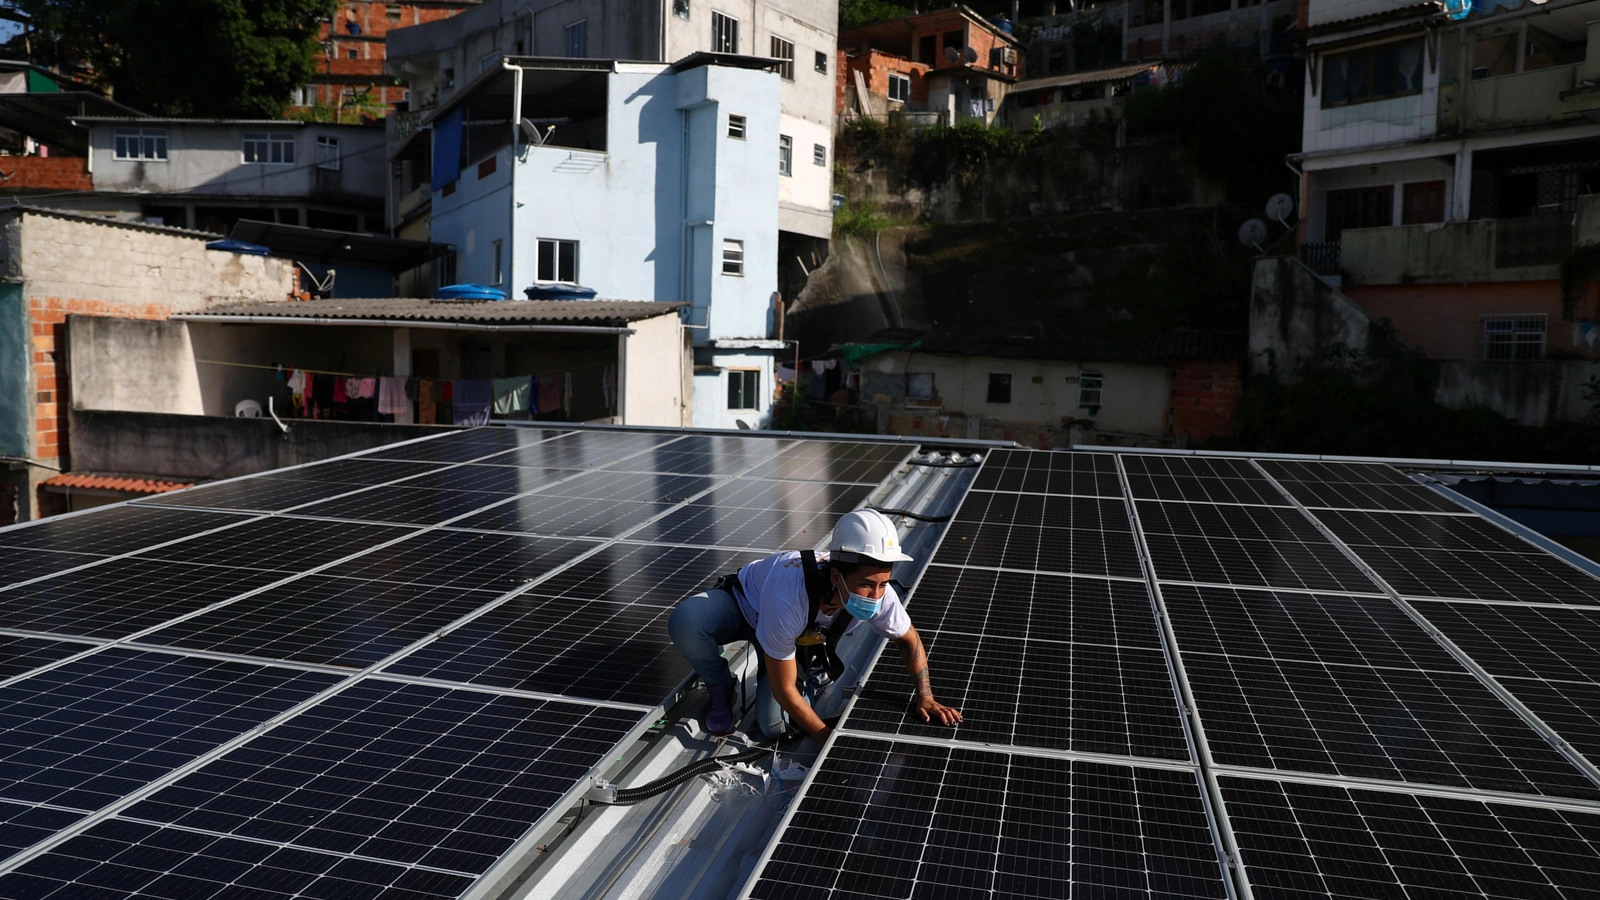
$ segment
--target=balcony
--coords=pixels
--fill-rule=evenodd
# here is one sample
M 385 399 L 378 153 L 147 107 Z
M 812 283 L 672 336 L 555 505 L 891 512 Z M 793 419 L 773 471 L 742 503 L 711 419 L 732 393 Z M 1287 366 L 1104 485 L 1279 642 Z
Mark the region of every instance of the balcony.
M 1479 220 L 1475 222 L 1354 229 L 1342 232 L 1338 264 L 1348 285 L 1530 281 L 1560 279 L 1560 266 L 1576 244 L 1600 242 L 1600 195 L 1580 196 L 1576 217 L 1569 213 L 1534 217 Z
M 1576 87 L 1579 65 L 1575 64 L 1533 70 L 1520 73 L 1473 80 L 1465 84 L 1460 92 L 1465 98 L 1461 111 L 1461 128 L 1466 131 L 1544 125 L 1565 121 L 1569 114 L 1564 96 Z

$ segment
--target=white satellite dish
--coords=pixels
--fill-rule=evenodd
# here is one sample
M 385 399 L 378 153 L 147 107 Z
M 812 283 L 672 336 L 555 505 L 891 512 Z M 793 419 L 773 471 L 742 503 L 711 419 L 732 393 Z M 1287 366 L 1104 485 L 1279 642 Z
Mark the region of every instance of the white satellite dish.
M 1294 201 L 1288 194 L 1280 193 L 1271 197 L 1267 202 L 1265 211 L 1268 218 L 1288 227 L 1286 217 L 1293 213 Z
M 1238 235 L 1240 242 L 1246 246 L 1254 246 L 1257 250 L 1261 249 L 1260 243 L 1267 237 L 1268 230 L 1266 224 L 1259 219 L 1251 219 L 1244 222 L 1240 227 Z

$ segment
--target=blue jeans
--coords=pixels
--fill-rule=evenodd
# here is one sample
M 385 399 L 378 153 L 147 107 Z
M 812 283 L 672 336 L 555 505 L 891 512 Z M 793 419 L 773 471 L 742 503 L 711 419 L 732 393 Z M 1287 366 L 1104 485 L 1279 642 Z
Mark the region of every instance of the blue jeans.
M 668 628 L 672 642 L 708 686 L 733 684 L 734 678 L 722 653 L 722 645 L 742 640 L 754 642 L 754 630 L 745 620 L 735 598 L 726 591 L 714 588 L 682 599 L 669 617 Z M 783 734 L 787 727 L 787 716 L 772 695 L 768 679 L 760 678 L 755 700 L 758 723 L 764 735 L 770 738 Z

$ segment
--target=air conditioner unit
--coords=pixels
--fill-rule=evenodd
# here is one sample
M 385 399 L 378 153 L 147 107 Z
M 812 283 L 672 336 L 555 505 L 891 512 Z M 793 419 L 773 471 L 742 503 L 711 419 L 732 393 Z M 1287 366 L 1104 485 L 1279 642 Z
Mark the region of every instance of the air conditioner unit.
M 1004 65 L 1016 65 L 1018 58 L 1015 48 L 1005 48 L 1002 55 Z

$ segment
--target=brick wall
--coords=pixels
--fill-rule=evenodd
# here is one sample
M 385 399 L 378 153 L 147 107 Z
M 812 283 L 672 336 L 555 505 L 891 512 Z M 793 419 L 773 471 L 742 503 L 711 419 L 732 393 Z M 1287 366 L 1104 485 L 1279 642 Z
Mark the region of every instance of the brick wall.
M 43 189 L 77 191 L 93 190 L 92 178 L 87 171 L 85 158 L 54 156 L 50 157 L 28 156 L 11 156 L 0 158 L 0 190 L 31 189 Z
M 1232 434 L 1240 391 L 1239 367 L 1237 363 L 1211 360 L 1183 360 L 1173 365 L 1169 406 L 1170 431 L 1174 436 L 1185 435 L 1193 442 Z
M 847 86 L 855 84 L 855 71 L 862 72 L 869 92 L 874 96 L 877 108 L 882 109 L 888 95 L 890 73 L 905 75 L 910 81 L 910 101 L 904 106 L 914 110 L 927 110 L 929 89 L 927 75 L 931 66 L 879 51 L 870 50 L 849 55 L 841 54 L 841 62 L 838 68 L 840 83 L 837 110 L 843 112 Z
M 313 82 L 318 104 L 336 106 L 346 88 L 364 89 L 370 87 L 373 101 L 386 107 L 406 97 L 406 88 L 381 84 L 386 53 L 385 37 L 389 31 L 449 18 L 461 12 L 466 6 L 361 0 L 340 0 L 333 21 L 321 26 L 320 37 L 326 50 L 318 54 Z M 372 79 L 371 85 L 352 84 L 350 79 Z M 359 27 L 360 34 L 351 34 L 352 23 Z M 390 18 L 390 10 L 398 11 L 398 18 Z

